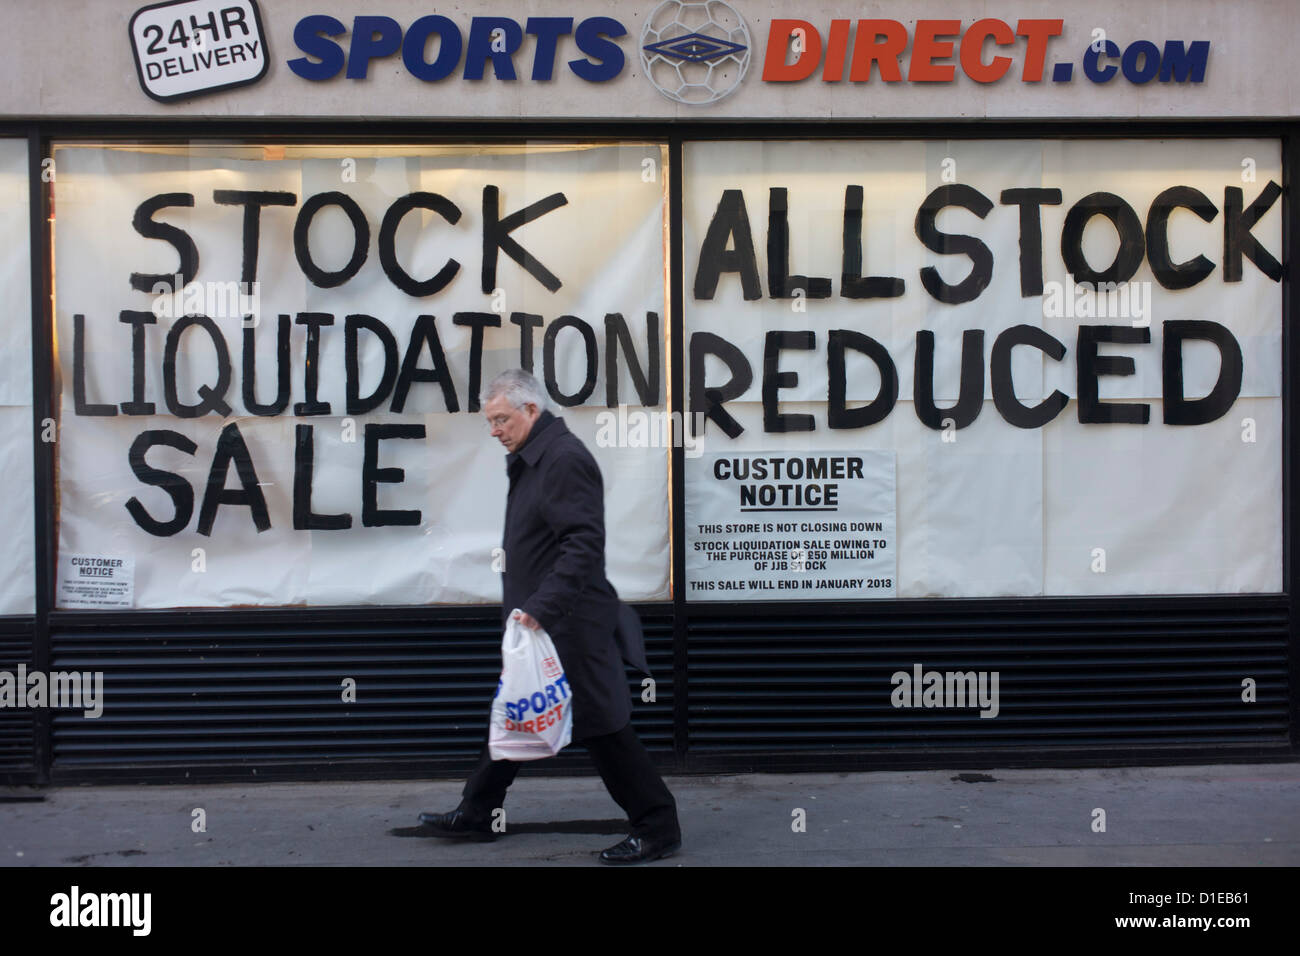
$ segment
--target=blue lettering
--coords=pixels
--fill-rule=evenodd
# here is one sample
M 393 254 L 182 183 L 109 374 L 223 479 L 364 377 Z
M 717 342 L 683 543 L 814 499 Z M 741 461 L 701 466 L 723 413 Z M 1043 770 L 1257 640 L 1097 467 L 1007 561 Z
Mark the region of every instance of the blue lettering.
M 1190 49 L 1186 49 L 1182 40 L 1168 40 L 1165 44 L 1161 61 L 1159 77 L 1161 82 L 1169 82 L 1171 78 L 1177 82 L 1203 82 L 1205 74 L 1211 41 L 1205 40 L 1192 41 Z
M 587 60 L 579 59 L 571 60 L 568 64 L 573 73 L 579 77 L 590 82 L 603 82 L 614 79 L 622 70 L 624 63 L 623 50 L 611 40 L 627 35 L 627 31 L 619 21 L 608 17 L 591 17 L 581 22 L 574 33 L 575 41 L 580 51 L 587 56 Z M 598 62 L 590 62 L 594 56 Z
M 1113 64 L 1108 64 L 1103 67 L 1099 66 L 1100 57 L 1105 56 L 1119 58 L 1120 50 L 1117 44 L 1108 39 L 1104 42 L 1102 53 L 1097 52 L 1092 45 L 1088 46 L 1084 54 L 1083 63 L 1083 70 L 1088 79 L 1096 83 L 1104 83 L 1110 81 L 1118 71 L 1118 67 Z
M 485 64 L 490 58 L 496 79 L 513 81 L 517 79 L 512 58 L 523 42 L 523 32 L 518 23 L 511 19 L 500 17 L 473 17 L 471 24 L 464 71 L 464 80 L 479 80 L 483 78 Z M 492 34 L 499 29 L 504 35 L 504 49 L 497 51 L 492 48 Z
M 573 22 L 572 18 L 545 17 L 530 17 L 526 24 L 526 32 L 537 37 L 531 80 L 537 81 L 550 81 L 553 76 L 554 61 L 559 37 L 571 33 Z
M 446 78 L 454 71 L 459 63 L 462 50 L 462 40 L 460 32 L 453 22 L 445 16 L 431 15 L 418 18 L 407 31 L 402 47 L 403 61 L 408 71 L 418 79 L 427 82 L 435 82 Z M 431 63 L 425 60 L 424 56 L 429 39 L 436 34 L 439 38 L 438 57 Z
M 314 62 L 305 56 L 288 61 L 287 65 L 298 76 L 311 81 L 322 81 L 334 77 L 344 66 L 345 58 L 342 48 L 325 36 L 338 36 L 347 32 L 341 21 L 326 15 L 312 15 L 302 18 L 294 28 L 294 41 L 298 48 L 309 56 L 318 58 L 319 62 Z
M 555 685 L 566 699 L 569 695 L 569 692 L 567 684 L 567 675 L 563 675 L 558 678 Z
M 547 703 L 545 694 L 540 692 L 536 692 L 531 695 L 531 703 L 535 712 L 540 713 L 546 710 Z
M 1145 40 L 1138 40 L 1128 46 L 1123 55 L 1122 67 L 1125 78 L 1135 84 L 1144 84 L 1154 78 L 1160 69 L 1160 51 L 1153 42 Z
M 514 58 L 527 35 L 536 38 L 530 79 L 540 82 L 552 81 L 561 38 L 571 34 L 582 56 L 567 62 L 573 74 L 588 82 L 607 82 L 621 74 L 626 58 L 616 39 L 629 35 L 625 27 L 615 18 L 600 16 L 587 18 L 575 26 L 573 17 L 528 17 L 525 28 L 509 17 L 472 17 L 467 39 L 452 19 L 441 15 L 419 16 L 405 32 L 399 22 L 388 16 L 354 16 L 348 48 L 329 38 L 348 36 L 349 30 L 338 19 L 321 13 L 302 17 L 294 27 L 294 42 L 304 55 L 285 62 L 296 75 L 311 81 L 327 81 L 343 71 L 348 79 L 367 79 L 371 61 L 400 53 L 407 72 L 423 82 L 441 82 L 454 74 L 463 61 L 463 79 L 476 81 L 483 80 L 489 60 L 496 79 L 511 81 L 518 80 Z M 1168 70 L 1182 75 L 1204 73 L 1204 52 L 1195 44 L 1186 52 L 1178 40 Z M 436 40 L 435 55 L 428 60 L 431 42 Z
M 381 16 L 359 16 L 353 19 L 353 32 L 346 76 L 350 79 L 366 79 L 371 59 L 388 56 L 398 51 L 401 45 L 402 27 L 392 18 Z

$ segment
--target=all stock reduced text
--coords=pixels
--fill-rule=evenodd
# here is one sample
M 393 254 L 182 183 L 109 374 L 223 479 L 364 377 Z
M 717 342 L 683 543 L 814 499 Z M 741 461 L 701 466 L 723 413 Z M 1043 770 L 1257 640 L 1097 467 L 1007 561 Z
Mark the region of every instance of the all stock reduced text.
M 1186 210 L 1208 223 L 1221 211 L 1203 191 L 1183 184 L 1162 189 L 1149 206 L 1145 221 L 1123 197 L 1103 190 L 1083 196 L 1069 207 L 1060 236 L 1060 254 L 1072 281 L 1097 293 L 1130 281 L 1145 260 L 1157 282 L 1168 290 L 1188 290 L 1209 277 L 1217 267 L 1204 253 L 1176 262 L 1170 248 L 1169 221 L 1175 210 Z M 1240 393 L 1244 363 L 1240 343 L 1227 327 L 1209 319 L 1181 319 L 1162 322 L 1163 421 L 1170 425 L 1197 425 L 1223 417 Z M 899 395 L 899 372 L 885 345 L 858 329 L 826 329 L 828 388 L 825 425 L 832 429 L 864 428 L 880 422 L 892 411 Z M 996 208 L 993 200 L 972 186 L 955 182 L 932 190 L 917 210 L 913 229 L 921 245 L 935 254 L 964 257 L 970 264 L 962 280 L 949 283 L 933 265 L 918 269 L 919 284 L 934 301 L 952 305 L 975 301 L 989 285 L 995 269 L 995 253 L 977 236 L 944 232 L 936 224 L 942 209 L 963 208 L 983 221 Z M 764 288 L 744 189 L 724 188 L 702 241 L 691 290 L 696 301 L 712 301 L 722 280 L 738 281 L 744 301 L 761 300 Z M 736 345 L 712 331 L 694 331 L 688 340 L 689 400 L 692 421 L 713 420 L 730 439 L 745 429 L 725 407 L 754 386 L 754 362 Z M 1135 374 L 1132 356 L 1098 353 L 1101 342 L 1139 346 L 1152 341 L 1148 325 L 1079 325 L 1075 346 L 1078 419 L 1084 423 L 1148 423 L 1151 407 L 1144 403 L 1103 402 L 1099 394 L 1098 376 Z M 962 334 L 959 398 L 955 405 L 941 409 L 934 402 L 934 332 L 916 331 L 912 404 L 921 423 L 934 430 L 972 425 L 983 406 L 986 346 L 984 329 L 967 329 Z M 1032 407 L 1017 399 L 1011 372 L 1012 350 L 1017 346 L 1033 347 L 1057 362 L 1066 357 L 1066 345 L 1040 327 L 1021 323 L 999 333 L 987 355 L 991 391 L 997 411 L 1007 423 L 1020 428 L 1041 428 L 1064 410 L 1069 398 L 1058 389 Z M 1281 280 L 1282 266 L 1250 231 L 1282 194 L 1271 179 L 1248 204 L 1241 187 L 1224 187 L 1222 267 L 1224 283 L 1240 283 L 1246 258 L 1274 283 Z M 767 190 L 767 296 L 772 299 L 825 300 L 834 296 L 833 278 L 791 273 L 788 188 L 774 185 Z M 798 386 L 798 374 L 782 368 L 782 352 L 818 349 L 818 329 L 767 330 L 761 359 L 764 432 L 815 431 L 815 416 L 780 412 L 780 392 Z M 901 276 L 863 275 L 864 190 L 851 183 L 844 190 L 841 265 L 838 298 L 864 302 L 903 297 L 908 280 Z M 1002 190 L 999 204 L 1017 210 L 1019 222 L 1018 262 L 1021 298 L 1044 296 L 1042 207 L 1063 204 L 1061 189 L 1033 187 Z M 1189 339 L 1212 342 L 1221 354 L 1216 385 L 1205 396 L 1191 400 L 1184 395 L 1182 344 Z M 881 384 L 877 396 L 864 406 L 847 406 L 846 352 L 862 354 L 876 366 Z M 1119 239 L 1113 261 L 1100 268 L 1085 257 L 1083 237 L 1087 225 L 1097 217 L 1108 221 Z M 708 379 L 710 364 L 725 378 Z

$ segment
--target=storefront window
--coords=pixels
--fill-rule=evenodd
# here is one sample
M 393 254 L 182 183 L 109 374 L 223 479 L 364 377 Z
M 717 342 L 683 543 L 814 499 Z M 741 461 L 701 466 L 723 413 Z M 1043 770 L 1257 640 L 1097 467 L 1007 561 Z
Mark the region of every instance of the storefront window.
M 669 597 L 669 455 L 663 444 L 629 438 L 628 415 L 663 418 L 666 395 L 666 148 L 659 143 L 523 143 L 510 145 L 66 144 L 54 148 L 56 347 L 61 378 L 58 456 L 58 606 L 79 607 L 492 603 L 500 600 L 500 534 L 506 490 L 502 448 L 490 437 L 479 406 L 482 387 L 498 372 L 524 364 L 545 379 L 558 411 L 596 456 L 605 477 L 608 576 L 628 601 Z
M 1275 592 L 1282 590 L 1281 155 L 1276 139 L 720 142 L 688 143 L 684 155 L 685 332 L 690 409 L 709 418 L 697 454 L 686 459 L 687 598 L 693 600 Z
M 6 463 L 0 479 L 0 497 L 7 543 L 0 557 L 0 614 L 32 614 L 35 610 L 32 381 L 28 159 L 27 140 L 0 139 L 0 233 L 7 237 L 0 255 L 0 459 Z M 52 423 L 46 423 L 45 439 L 54 439 Z

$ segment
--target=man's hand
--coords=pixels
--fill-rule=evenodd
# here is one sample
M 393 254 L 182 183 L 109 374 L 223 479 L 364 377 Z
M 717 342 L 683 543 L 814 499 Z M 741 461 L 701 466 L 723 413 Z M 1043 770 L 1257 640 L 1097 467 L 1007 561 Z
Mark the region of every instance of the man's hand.
M 533 630 L 540 628 L 540 623 L 534 618 L 526 612 L 520 611 L 513 615 L 515 619 L 520 621 L 526 627 Z

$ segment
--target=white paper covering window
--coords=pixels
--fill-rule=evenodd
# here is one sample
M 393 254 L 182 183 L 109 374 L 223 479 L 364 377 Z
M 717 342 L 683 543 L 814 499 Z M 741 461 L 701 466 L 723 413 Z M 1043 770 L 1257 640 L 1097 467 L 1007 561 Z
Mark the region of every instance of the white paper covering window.
M 500 601 L 501 532 L 507 486 L 503 451 L 470 401 L 475 338 L 481 336 L 480 391 L 496 373 L 519 364 L 525 328 L 535 371 L 567 396 L 588 392 L 579 407 L 555 409 L 596 455 L 606 482 L 607 574 L 626 600 L 661 600 L 669 595 L 667 451 L 596 441 L 607 399 L 608 316 L 621 316 L 633 355 L 620 342 L 615 363 L 618 401 L 644 413 L 666 408 L 665 153 L 659 144 L 524 147 L 58 147 L 56 276 L 62 435 L 59 448 L 59 551 L 132 558 L 135 607 L 485 603 Z M 290 316 L 288 407 L 272 414 L 251 414 L 242 391 L 245 326 L 253 326 L 257 404 L 276 403 L 278 316 Z M 182 268 L 187 240 L 197 251 L 197 270 L 178 296 L 132 287 L 131 275 L 167 276 Z M 372 316 L 356 329 L 354 396 L 386 395 L 374 410 L 348 414 L 348 316 Z M 249 191 L 260 192 L 255 287 L 246 287 Z M 484 234 L 492 215 L 501 220 L 495 273 L 484 291 Z M 174 342 L 174 378 L 165 368 L 168 336 L 187 313 L 208 315 L 219 335 L 193 321 Z M 294 529 L 295 499 L 304 515 L 308 489 L 313 520 L 350 521 L 347 528 Z M 187 418 L 167 404 L 201 405 L 206 387 L 230 407 Z M 223 485 L 208 487 L 223 430 L 231 456 Z M 450 279 L 438 290 L 412 293 L 395 281 L 426 283 L 446 269 Z M 645 406 L 629 368 L 647 369 L 654 403 Z M 136 396 L 133 376 L 135 327 L 142 341 L 142 393 Z M 383 224 L 395 203 L 417 196 L 386 236 Z M 295 225 L 313 196 L 320 208 L 295 240 Z M 310 487 L 302 469 L 304 426 L 312 441 Z M 79 320 L 84 361 L 80 376 L 73 361 Z M 229 356 L 230 382 L 221 388 L 219 349 Z M 378 322 L 392 338 L 397 360 L 389 362 Z M 392 512 L 418 513 L 414 524 L 395 523 Z M 310 280 L 301 262 L 303 248 L 319 280 Z M 256 476 L 240 476 L 238 460 L 250 461 Z M 250 300 L 222 298 L 232 285 Z M 404 408 L 394 409 L 397 388 L 406 390 Z M 144 467 L 128 459 L 138 441 Z M 587 386 L 590 331 L 594 380 Z M 76 413 L 76 387 L 83 388 L 83 414 Z M 367 496 L 377 519 L 365 527 Z
M 26 140 L 0 140 L 0 235 L 7 237 L 0 255 L 0 461 L 4 461 L 0 490 L 7 544 L 0 556 L 0 614 L 32 614 L 35 610 L 31 331 L 28 153 Z
M 752 382 L 722 407 L 742 430 L 734 438 L 710 421 L 701 448 L 709 454 L 686 461 L 688 486 L 713 453 L 889 450 L 897 453 L 897 592 L 899 597 L 1277 592 L 1282 589 L 1281 283 L 1265 273 L 1281 256 L 1282 203 L 1271 191 L 1283 181 L 1277 140 L 1097 140 L 725 142 L 688 143 L 684 159 L 685 326 L 688 390 L 726 389 L 735 371 L 718 352 L 728 352 Z M 1201 425 L 1165 425 L 1163 341 L 1171 322 L 1213 322 L 1227 331 L 1241 352 L 1241 384 L 1225 413 Z M 1141 259 L 1119 300 L 1093 301 L 1090 317 L 1067 269 L 1061 240 L 1073 206 L 1100 192 L 1113 195 L 1134 212 Z M 885 417 L 865 427 L 829 428 L 831 330 L 852 330 L 882 345 L 897 374 L 897 403 Z M 1130 356 L 1134 373 L 1097 375 L 1099 401 L 1147 405 L 1149 423 L 1080 423 L 1077 372 L 1080 326 L 1123 326 L 1149 343 L 1100 343 L 1098 356 Z M 994 402 L 990 354 L 999 334 L 1022 324 L 1046 331 L 1066 348 L 1059 362 L 1030 345 L 1011 349 L 1011 378 L 1018 403 L 1032 407 L 1059 389 L 1069 404 L 1041 427 L 1017 427 L 1002 416 Z M 958 399 L 964 335 L 982 329 L 983 398 L 972 421 L 931 428 L 922 422 L 913 397 L 918 331 L 933 334 L 933 398 L 941 420 Z M 917 214 L 928 197 L 945 188 L 964 205 L 944 204 L 933 219 L 939 233 L 976 238 L 993 259 L 986 285 L 969 301 L 943 302 L 924 288 L 922 271 L 953 287 L 976 270 L 975 259 L 949 245 L 947 255 L 928 247 L 917 233 Z M 1007 190 L 1059 189 L 1061 203 L 1040 205 L 1042 291 L 1023 290 L 1021 210 Z M 1223 372 L 1220 351 L 1210 342 L 1189 337 L 1180 353 L 1184 400 L 1205 397 Z M 1169 289 L 1153 273 L 1150 232 L 1166 232 L 1171 264 L 1208 260 L 1210 272 L 1189 288 Z M 845 405 L 860 409 L 882 390 L 879 367 L 860 350 L 845 349 Z M 1119 232 L 1102 214 L 1088 218 L 1079 242 L 1085 263 L 1102 272 L 1120 252 Z M 902 279 L 901 295 L 844 296 L 845 248 L 860 241 L 861 266 L 850 274 Z M 1255 202 L 1265 211 L 1249 227 L 1259 259 L 1225 253 L 1225 223 L 1236 189 L 1247 219 Z M 1148 220 L 1155 197 L 1180 185 L 1208 199 L 1209 222 L 1185 205 L 1174 206 L 1165 228 Z M 765 428 L 763 383 L 779 387 L 773 412 L 812 416 L 812 432 Z M 700 260 L 718 216 L 728 219 L 711 268 Z M 793 332 L 765 375 L 769 332 Z M 861 224 L 855 231 L 845 210 L 853 187 L 860 188 Z M 802 294 L 773 297 L 772 274 L 780 281 L 802 286 Z M 705 381 L 693 385 L 690 356 L 697 348 Z M 1241 281 L 1227 281 L 1227 261 L 1241 261 Z M 772 225 L 788 227 L 788 246 L 772 240 Z M 735 234 L 742 218 L 750 236 Z

